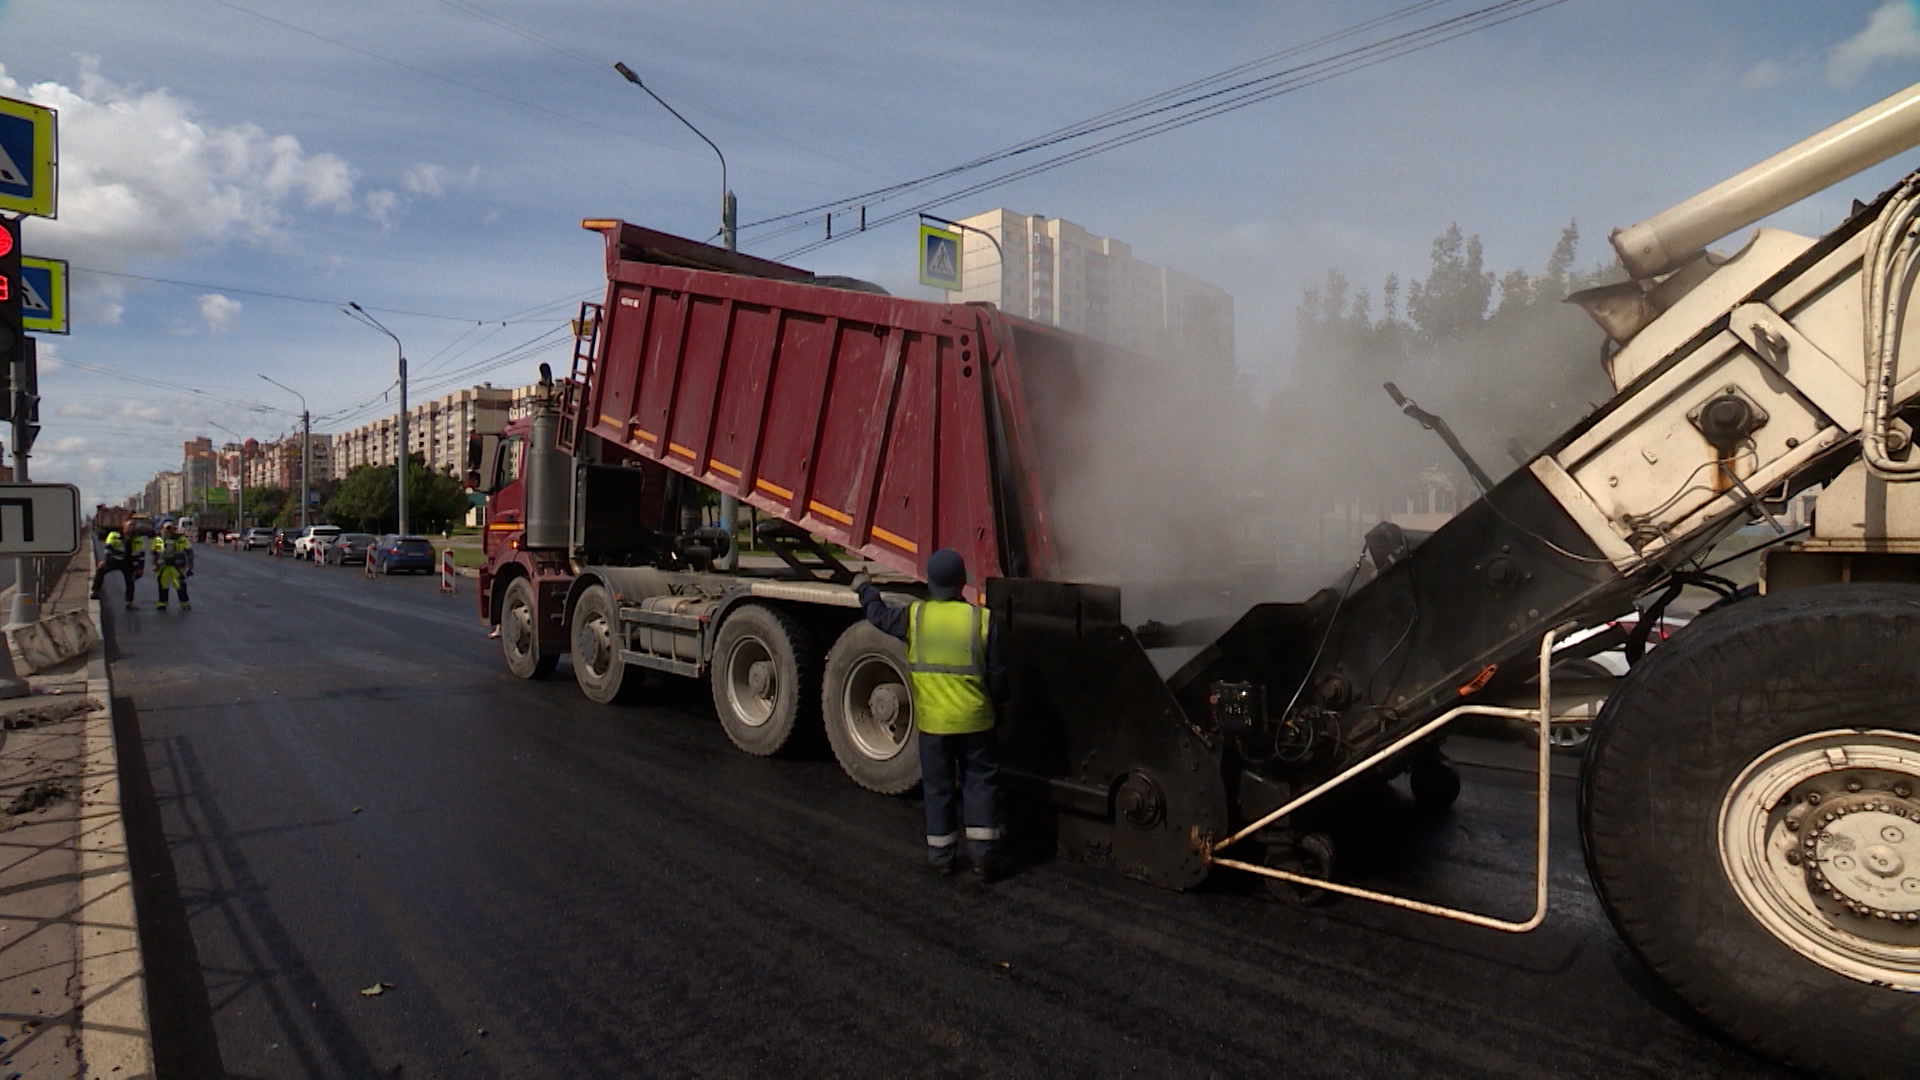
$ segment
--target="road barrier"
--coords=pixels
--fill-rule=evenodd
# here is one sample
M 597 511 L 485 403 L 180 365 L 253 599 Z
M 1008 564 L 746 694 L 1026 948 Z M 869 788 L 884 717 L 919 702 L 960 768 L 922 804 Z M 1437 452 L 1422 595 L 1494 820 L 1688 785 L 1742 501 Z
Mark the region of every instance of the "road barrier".
M 450 548 L 442 549 L 442 555 L 440 563 L 440 592 L 453 595 L 456 591 L 456 570 L 453 552 Z
M 369 545 L 366 554 L 364 569 L 364 577 L 370 579 L 375 576 L 375 560 L 374 545 Z

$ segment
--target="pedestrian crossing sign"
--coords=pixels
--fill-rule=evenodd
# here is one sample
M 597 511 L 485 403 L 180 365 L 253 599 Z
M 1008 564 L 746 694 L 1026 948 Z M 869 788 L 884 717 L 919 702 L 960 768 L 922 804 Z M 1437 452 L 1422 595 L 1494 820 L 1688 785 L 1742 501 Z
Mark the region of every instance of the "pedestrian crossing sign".
M 961 289 L 961 237 L 959 233 L 931 225 L 922 224 L 919 229 L 920 266 L 919 277 L 922 284 L 954 291 Z
M 21 259 L 22 312 L 24 330 L 52 334 L 65 334 L 69 333 L 67 293 L 67 279 L 68 263 L 64 260 L 46 259 L 27 256 Z
M 56 216 L 56 115 L 54 110 L 25 101 L 0 96 L 0 211 L 51 218 Z

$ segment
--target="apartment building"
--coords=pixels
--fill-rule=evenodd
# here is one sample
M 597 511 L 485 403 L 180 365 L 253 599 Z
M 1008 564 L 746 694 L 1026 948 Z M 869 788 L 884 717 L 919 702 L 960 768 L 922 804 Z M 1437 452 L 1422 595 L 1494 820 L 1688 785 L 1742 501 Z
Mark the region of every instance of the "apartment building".
M 460 472 L 464 469 L 467 440 L 490 414 L 504 414 L 523 393 L 530 393 L 530 388 L 498 388 L 486 384 L 454 392 L 408 408 L 408 436 L 409 452 L 420 457 L 431 470 Z M 342 474 L 360 466 L 391 467 L 397 463 L 397 417 L 387 416 L 334 436 L 337 466 Z M 491 422 L 496 430 L 506 415 L 501 415 Z
M 962 290 L 946 292 L 949 302 L 992 302 L 1006 312 L 1055 326 L 1170 362 L 1231 366 L 1234 361 L 1234 318 L 1232 297 L 1222 289 L 1185 274 L 1136 259 L 1125 242 L 1092 234 L 1073 222 L 997 209 L 962 220 Z

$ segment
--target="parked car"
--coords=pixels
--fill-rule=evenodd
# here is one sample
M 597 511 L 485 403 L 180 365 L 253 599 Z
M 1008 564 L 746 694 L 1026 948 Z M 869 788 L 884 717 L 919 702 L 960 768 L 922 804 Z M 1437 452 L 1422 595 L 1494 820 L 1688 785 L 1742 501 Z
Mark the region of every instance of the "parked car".
M 374 567 L 379 573 L 389 574 L 399 571 L 431 572 L 436 569 L 434 549 L 428 540 L 420 536 L 387 534 L 378 538 L 374 548 Z
M 282 527 L 274 529 L 269 546 L 269 553 L 275 557 L 292 556 L 295 542 L 300 532 L 299 528 L 291 527 Z
M 269 528 L 258 527 L 246 529 L 243 535 L 242 546 L 246 551 L 258 547 L 272 548 L 275 530 Z
M 361 566 L 365 563 L 368 551 L 374 544 L 377 538 L 371 534 L 361 533 L 343 533 L 324 546 L 323 562 L 335 565 Z
M 315 547 L 340 535 L 344 530 L 334 525 L 309 525 L 298 534 L 293 545 L 293 554 L 297 557 L 315 558 Z

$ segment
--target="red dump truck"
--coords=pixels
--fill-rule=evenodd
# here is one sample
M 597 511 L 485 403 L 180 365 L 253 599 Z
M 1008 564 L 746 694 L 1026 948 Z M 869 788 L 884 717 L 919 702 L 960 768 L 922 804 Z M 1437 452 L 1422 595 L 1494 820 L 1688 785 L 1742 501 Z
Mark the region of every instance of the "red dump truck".
M 1592 722 L 1578 798 L 1587 871 L 1620 935 L 1677 994 L 1731 1034 L 1788 1063 L 1832 1075 L 1909 1075 L 1920 1054 L 1920 528 L 1920 350 L 1899 336 L 1919 266 L 1920 173 L 1815 239 L 1764 229 L 1734 255 L 1707 255 L 1706 245 L 1920 141 L 1920 85 L 1614 237 L 1630 280 L 1575 297 L 1604 329 L 1614 396 L 1522 467 L 1494 483 L 1436 418 L 1403 401 L 1482 481 L 1483 494 L 1430 536 L 1376 527 L 1353 574 L 1300 603 L 1255 603 L 1223 622 L 1128 625 L 1117 586 L 1059 580 L 1069 543 L 1052 528 L 1077 494 L 1057 470 L 1089 389 L 1125 366 L 1114 350 L 983 306 L 910 301 L 612 220 L 585 223 L 605 238 L 607 296 L 582 312 L 572 374 L 543 384 L 529 415 L 474 441 L 471 480 L 491 494 L 479 603 L 516 675 L 550 675 L 564 653 L 585 696 L 611 702 L 653 671 L 707 679 L 725 734 L 746 752 L 770 755 L 817 722 L 855 783 L 894 794 L 917 782 L 910 695 L 898 644 L 866 627 L 848 582 L 852 558 L 893 571 L 890 602 L 910 600 L 930 552 L 952 546 L 966 557 L 1012 658 L 1011 693 L 997 729 L 1013 801 L 1054 850 L 1169 887 L 1190 888 L 1216 869 L 1261 876 L 1285 899 L 1344 894 L 1503 932 L 1531 931 L 1546 918 L 1551 726 Z M 1437 741 L 1462 717 L 1495 717 L 1534 728 L 1535 883 L 1523 910 L 1499 916 L 1343 881 L 1334 845 L 1369 836 L 1341 826 L 1401 774 L 1421 808 L 1442 813 L 1460 789 Z M 706 516 L 712 493 L 730 494 L 768 517 L 758 534 L 784 561 L 778 570 L 721 570 L 733 533 Z M 1774 524 L 1757 595 L 1710 572 L 1710 547 L 1754 521 Z M 1644 633 L 1686 588 L 1718 594 L 1714 608 L 1650 651 Z M 1572 662 L 1621 646 L 1634 665 L 1623 679 L 1556 679 Z M 1795 531 L 1779 518 L 1812 502 L 1813 524 Z

